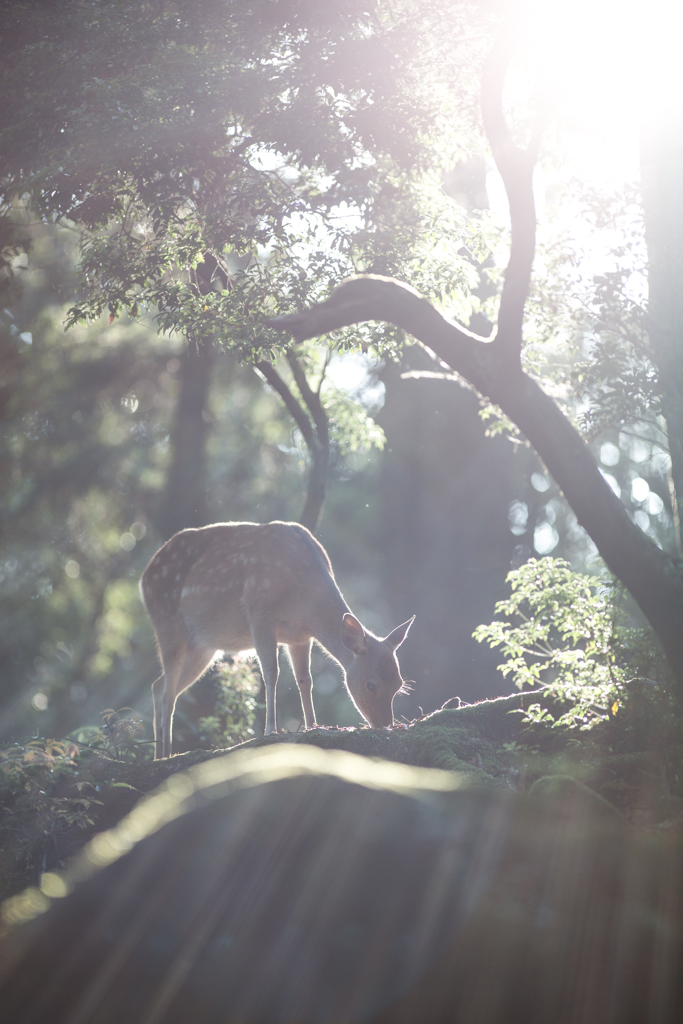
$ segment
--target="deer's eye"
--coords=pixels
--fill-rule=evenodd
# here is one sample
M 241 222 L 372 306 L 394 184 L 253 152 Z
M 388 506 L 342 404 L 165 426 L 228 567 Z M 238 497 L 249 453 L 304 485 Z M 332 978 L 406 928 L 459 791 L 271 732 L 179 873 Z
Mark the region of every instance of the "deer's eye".
M 375 694 L 377 691 L 377 683 L 369 679 L 366 683 L 367 688 L 371 693 Z

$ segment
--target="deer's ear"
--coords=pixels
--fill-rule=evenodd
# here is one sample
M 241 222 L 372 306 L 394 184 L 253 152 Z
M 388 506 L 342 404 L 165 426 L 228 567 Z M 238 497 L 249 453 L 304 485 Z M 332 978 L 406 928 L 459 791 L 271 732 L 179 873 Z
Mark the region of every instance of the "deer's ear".
M 352 614 L 347 612 L 343 617 L 341 629 L 341 636 L 344 646 L 355 654 L 359 655 L 366 652 L 366 637 L 365 632 L 361 624 Z
M 394 651 L 402 644 L 411 626 L 415 619 L 414 615 L 410 620 L 397 627 L 385 638 L 385 642 L 388 643 Z

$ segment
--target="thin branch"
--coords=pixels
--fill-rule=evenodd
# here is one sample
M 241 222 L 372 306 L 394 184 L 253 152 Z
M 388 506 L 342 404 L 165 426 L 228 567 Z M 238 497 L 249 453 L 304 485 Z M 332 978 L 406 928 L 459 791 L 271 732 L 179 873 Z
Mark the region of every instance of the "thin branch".
M 311 462 L 308 474 L 306 496 L 299 522 L 313 533 L 318 525 L 326 493 L 329 458 L 329 434 L 327 418 L 318 395 L 310 389 L 304 373 L 296 357 L 290 350 L 287 356 L 295 381 L 313 419 L 313 423 L 300 403 L 272 364 L 263 359 L 254 365 L 282 399 L 288 411 L 301 431 L 309 451 Z
M 305 403 L 309 410 L 315 425 L 318 440 L 325 448 L 329 447 L 329 431 L 327 415 L 322 404 L 319 391 L 312 391 L 300 362 L 291 348 L 286 351 L 286 357 L 291 369 L 295 381 Z
M 506 121 L 503 106 L 503 92 L 504 82 L 516 43 L 516 28 L 511 19 L 506 19 L 500 27 L 492 48 L 483 65 L 481 88 L 481 107 L 484 126 L 495 161 L 500 171 L 507 166 L 508 162 L 515 159 L 519 152 L 513 140 Z
M 311 446 L 311 465 L 309 475 L 307 497 L 300 521 L 314 533 L 319 521 L 326 494 L 329 465 L 329 427 L 327 415 L 321 401 L 319 392 L 312 391 L 300 362 L 291 348 L 287 350 L 286 356 L 296 383 L 313 419 L 315 426 L 316 445 Z
M 316 390 L 316 394 L 320 396 L 323 384 L 325 380 L 328 368 L 330 364 L 332 356 L 329 346 L 326 350 L 325 359 Z
M 272 363 L 262 360 L 255 363 L 255 367 L 263 376 L 270 385 L 282 399 L 286 407 L 299 429 L 307 445 L 312 449 L 316 443 L 316 439 L 312 425 L 306 413 Z
M 519 364 L 525 303 L 528 296 L 533 261 L 535 252 L 536 218 L 532 183 L 534 166 L 546 117 L 539 119 L 527 150 L 515 146 L 506 121 L 503 106 L 503 89 L 505 77 L 516 45 L 519 17 L 516 12 L 503 22 L 483 68 L 481 92 L 481 103 L 483 122 L 496 164 L 503 180 L 510 208 L 511 230 L 510 258 L 505 272 L 495 337 L 496 346 L 507 363 Z
M 460 384 L 463 382 L 463 378 L 459 375 L 452 373 L 429 371 L 408 371 L 400 374 L 400 379 L 426 379 L 445 380 Z

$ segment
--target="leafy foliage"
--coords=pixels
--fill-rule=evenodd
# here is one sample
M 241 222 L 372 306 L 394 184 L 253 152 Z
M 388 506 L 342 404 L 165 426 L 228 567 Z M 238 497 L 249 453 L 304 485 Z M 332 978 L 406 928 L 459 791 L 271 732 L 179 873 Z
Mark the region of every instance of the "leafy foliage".
M 562 185 L 562 214 L 541 238 L 533 289 L 528 306 L 525 355 L 526 366 L 536 375 L 545 380 L 588 439 L 629 423 L 655 419 L 661 408 L 657 376 L 648 332 L 647 305 L 647 257 L 640 197 L 636 188 L 628 185 L 608 195 L 575 181 Z M 590 229 L 590 246 L 566 226 L 567 210 Z
M 85 777 L 75 778 L 74 772 L 79 762 L 80 748 L 74 742 L 36 739 L 24 744 L 0 748 L 0 804 L 2 808 L 0 819 L 0 857 L 9 878 L 15 865 L 7 862 L 6 850 L 11 850 L 10 860 L 45 871 L 49 849 L 57 834 L 71 827 L 85 829 L 93 825 L 93 809 L 99 804 L 94 787 Z M 69 787 L 76 795 L 59 795 L 59 781 L 69 779 Z
M 510 598 L 496 603 L 495 614 L 507 616 L 508 621 L 497 621 L 477 627 L 475 639 L 503 649 L 506 659 L 499 667 L 505 676 L 511 675 L 518 689 L 542 690 L 544 702 L 550 697 L 553 709 L 539 703 L 529 706 L 527 720 L 588 729 L 617 713 L 626 678 L 625 669 L 619 665 L 614 620 L 614 610 L 608 594 L 598 588 L 594 579 L 572 571 L 568 563 L 562 559 L 545 558 L 540 560 L 533 559 L 507 576 L 512 592 Z
M 419 224 L 413 186 L 430 156 L 424 142 L 439 120 L 439 107 L 413 57 L 415 28 L 433 21 L 438 12 L 391 4 L 379 13 L 373 4 L 350 0 L 326 9 L 300 0 L 202 0 L 177 0 L 165 5 L 71 0 L 56 12 L 42 4 L 28 17 L 23 3 L 12 4 L 2 41 L 4 109 L 0 132 L 4 169 L 0 200 L 7 217 L 17 195 L 43 219 L 68 219 L 82 228 L 82 294 L 69 315 L 73 323 L 127 310 L 134 319 L 143 308 L 159 310 L 162 328 L 179 330 L 191 338 L 221 333 L 223 341 L 262 353 L 276 338 L 258 336 L 258 319 L 316 299 L 318 291 L 353 271 L 354 237 L 359 216 L 365 221 L 365 248 L 387 265 Z M 217 261 L 222 287 L 207 302 L 194 288 L 194 273 L 209 253 Z M 10 271 L 15 242 L 9 239 L 5 265 Z
M 203 740 L 217 748 L 230 747 L 254 737 L 258 706 L 256 700 L 256 695 L 260 686 L 260 677 L 255 660 L 229 658 L 218 666 L 217 674 L 220 691 L 213 715 L 199 719 L 198 727 Z
M 119 761 L 141 761 L 152 760 L 153 756 L 154 742 L 145 740 L 145 728 L 142 719 L 130 708 L 122 708 L 117 711 L 110 708 L 101 713 L 101 726 L 85 726 L 75 731 L 73 735 L 81 746 L 95 752 L 101 752 Z
M 324 404 L 332 425 L 332 438 L 336 443 L 338 452 L 342 456 L 352 453 L 362 453 L 371 448 L 382 450 L 386 441 L 383 429 L 368 415 L 364 407 L 349 396 L 347 392 L 328 384 L 324 391 Z

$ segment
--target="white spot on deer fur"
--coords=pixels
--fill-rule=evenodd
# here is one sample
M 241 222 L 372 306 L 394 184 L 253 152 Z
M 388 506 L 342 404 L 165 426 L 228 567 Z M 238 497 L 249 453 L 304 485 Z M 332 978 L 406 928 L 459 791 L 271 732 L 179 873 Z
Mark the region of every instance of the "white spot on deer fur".
M 181 579 L 181 575 L 179 574 L 177 574 L 176 577 L 176 581 L 179 581 Z
M 162 576 L 166 577 L 168 573 L 168 568 L 165 566 L 164 566 L 161 571 Z

